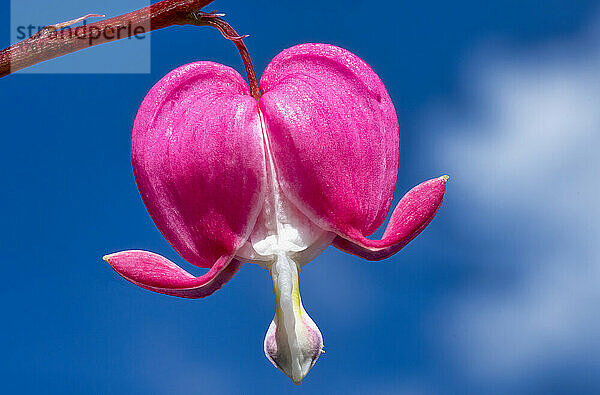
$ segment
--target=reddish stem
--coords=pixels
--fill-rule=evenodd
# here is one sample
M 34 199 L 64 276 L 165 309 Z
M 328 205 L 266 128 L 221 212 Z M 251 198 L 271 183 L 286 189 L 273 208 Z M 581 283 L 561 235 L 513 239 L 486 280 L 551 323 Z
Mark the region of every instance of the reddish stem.
M 220 30 L 223 35 L 234 42 L 240 53 L 246 69 L 252 94 L 257 100 L 260 96 L 260 90 L 248 51 L 242 40 L 233 28 L 215 14 L 201 12 L 200 10 L 214 0 L 164 0 L 142 9 L 112 18 L 78 27 L 61 29 L 65 23 L 48 26 L 32 36 L 5 49 L 0 52 L 0 78 L 32 65 L 96 45 L 125 38 L 174 25 L 212 26 Z M 143 31 L 134 29 L 139 26 Z
M 260 100 L 261 93 L 258 81 L 255 73 L 250 55 L 242 39 L 249 36 L 239 36 L 237 32 L 226 22 L 222 19 L 218 17 L 207 18 L 205 17 L 204 25 L 211 26 L 217 28 L 222 34 L 226 38 L 232 41 L 236 46 L 240 54 L 246 70 L 252 95 L 256 100 Z

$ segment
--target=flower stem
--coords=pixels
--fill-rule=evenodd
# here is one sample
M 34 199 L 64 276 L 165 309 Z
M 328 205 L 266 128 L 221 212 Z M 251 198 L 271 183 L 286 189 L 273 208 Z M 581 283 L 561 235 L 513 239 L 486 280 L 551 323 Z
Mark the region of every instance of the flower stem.
M 35 64 L 100 44 L 133 36 L 175 25 L 211 26 L 217 28 L 227 38 L 234 42 L 240 53 L 246 69 L 253 97 L 260 98 L 260 91 L 247 48 L 233 28 L 220 18 L 218 14 L 201 12 L 200 10 L 214 0 L 164 0 L 141 9 L 101 21 L 74 28 L 65 28 L 76 20 L 44 27 L 37 33 L 26 39 L 0 51 L 0 77 L 6 76 L 17 71 Z
M 237 32 L 229 24 L 219 17 L 208 17 L 203 23 L 207 26 L 211 26 L 217 28 L 224 37 L 232 41 L 236 46 L 239 52 L 245 67 L 251 91 L 251 95 L 257 100 L 260 100 L 261 93 L 259 85 L 253 66 L 249 52 L 243 42 L 243 38 L 248 37 L 247 35 L 239 36 Z

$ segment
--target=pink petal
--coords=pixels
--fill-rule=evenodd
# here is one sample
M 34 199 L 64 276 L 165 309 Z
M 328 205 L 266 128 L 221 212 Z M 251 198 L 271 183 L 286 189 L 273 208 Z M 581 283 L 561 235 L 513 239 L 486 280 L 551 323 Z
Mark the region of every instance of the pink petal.
M 169 295 L 190 298 L 201 298 L 209 295 L 222 287 L 237 271 L 241 267 L 242 263 L 236 260 L 221 259 L 216 262 L 208 273 L 202 276 L 196 277 L 187 272 L 169 260 L 157 254 L 145 251 L 131 250 L 108 255 L 103 258 L 111 265 L 116 272 L 129 281 L 139 286 L 149 290 Z
M 256 100 L 251 97 L 248 87 L 241 76 L 231 68 L 211 62 L 199 62 L 186 65 L 172 71 L 154 86 L 143 101 L 134 124 L 132 142 L 132 158 L 134 171 L 141 195 L 159 230 L 183 258 L 197 266 L 211 268 L 219 262 L 228 261 L 245 241 L 253 227 L 264 201 L 266 180 L 263 141 Z M 162 268 L 182 282 L 188 274 L 162 262 Z M 150 279 L 140 277 L 141 284 Z
M 324 229 L 331 230 L 344 237 L 355 234 L 370 235 L 383 223 L 391 203 L 397 175 L 399 151 L 398 124 L 394 107 L 384 86 L 373 70 L 362 60 L 346 50 L 326 44 L 303 44 L 285 50 L 273 59 L 262 76 L 261 85 L 263 93 L 259 106 L 264 115 L 278 177 L 284 193 L 302 212 Z
M 415 237 L 431 222 L 442 202 L 446 187 L 447 175 L 421 183 L 411 190 L 400 200 L 393 213 L 381 240 L 368 240 L 361 234 L 355 234 L 345 238 L 338 235 L 331 244 L 339 249 L 369 260 L 377 260 L 384 259 L 396 253 Z

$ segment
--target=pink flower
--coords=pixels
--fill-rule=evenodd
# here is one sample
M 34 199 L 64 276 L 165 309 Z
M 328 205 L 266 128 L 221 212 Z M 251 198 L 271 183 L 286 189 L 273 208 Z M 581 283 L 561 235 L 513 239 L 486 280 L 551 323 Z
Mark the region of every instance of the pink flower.
M 369 260 L 380 260 L 393 255 L 421 232 L 433 218 L 442 201 L 447 177 L 443 176 L 420 184 L 407 193 L 396 206 L 382 239 L 372 240 L 366 238 L 382 225 L 392 202 L 397 175 L 399 155 L 398 123 L 394 107 L 382 82 L 364 61 L 344 49 L 324 44 L 304 44 L 287 49 L 273 59 L 261 78 L 262 97 L 258 101 L 253 98 L 243 78 L 230 67 L 210 62 L 196 62 L 173 70 L 152 88 L 141 105 L 133 127 L 132 148 L 133 167 L 141 195 L 156 225 L 176 251 L 188 262 L 210 270 L 203 276 L 195 277 L 160 255 L 144 251 L 127 251 L 111 254 L 104 258 L 124 278 L 146 289 L 178 297 L 199 298 L 210 295 L 230 280 L 244 262 L 256 263 L 270 271 L 275 289 L 276 311 L 265 338 L 264 348 L 267 358 L 298 385 L 322 353 L 322 334 L 301 305 L 298 280 L 300 267 L 312 260 L 330 245 Z

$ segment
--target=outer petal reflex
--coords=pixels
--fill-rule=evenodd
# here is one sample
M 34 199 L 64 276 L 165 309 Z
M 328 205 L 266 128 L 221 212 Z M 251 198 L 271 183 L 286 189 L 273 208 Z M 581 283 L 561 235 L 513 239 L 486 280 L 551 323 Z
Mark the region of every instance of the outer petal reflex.
M 236 260 L 229 261 L 225 258 L 221 259 L 215 263 L 209 272 L 202 276 L 196 277 L 187 272 L 169 260 L 157 254 L 145 251 L 131 250 L 108 255 L 103 258 L 123 277 L 134 284 L 146 289 L 169 295 L 190 298 L 201 298 L 211 294 L 222 287 L 237 271 L 241 267 L 242 263 Z
M 400 201 L 393 212 L 382 239 L 378 240 L 370 240 L 360 234 L 355 234 L 350 237 L 337 236 L 332 244 L 337 248 L 369 260 L 377 260 L 384 259 L 394 254 L 402 248 L 413 239 L 431 222 L 442 202 L 448 177 L 443 176 L 422 183 L 410 190 Z
M 399 151 L 398 125 L 395 110 L 386 89 L 374 71 L 362 60 L 346 50 L 326 44 L 303 44 L 285 50 L 273 59 L 260 79 L 263 95 L 260 100 L 260 108 L 263 113 L 279 181 L 284 193 L 301 211 L 322 228 L 333 231 L 344 238 L 353 235 L 370 235 L 383 223 L 391 203 L 397 175 Z
M 134 171 L 141 195 L 156 225 L 173 247 L 188 261 L 198 266 L 210 268 L 218 262 L 226 265 L 248 236 L 253 227 L 264 201 L 266 176 L 263 140 L 256 100 L 251 97 L 248 87 L 241 76 L 231 68 L 211 62 L 199 62 L 186 65 L 172 71 L 154 86 L 143 101 L 134 124 L 132 140 L 132 158 Z M 138 256 L 137 261 L 144 265 L 148 262 Z M 171 266 L 162 261 L 163 268 Z M 186 275 L 182 274 L 176 278 L 184 279 Z

